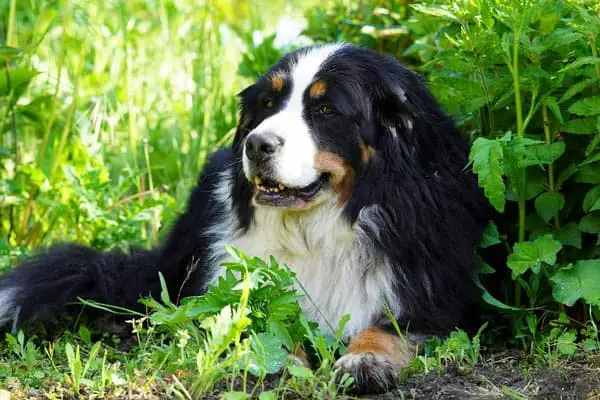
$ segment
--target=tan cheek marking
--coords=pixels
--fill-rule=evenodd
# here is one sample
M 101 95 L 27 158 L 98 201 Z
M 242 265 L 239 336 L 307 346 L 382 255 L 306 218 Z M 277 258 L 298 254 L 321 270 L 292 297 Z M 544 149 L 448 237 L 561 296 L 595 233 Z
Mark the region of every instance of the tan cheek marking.
M 273 89 L 277 91 L 281 91 L 284 85 L 285 81 L 285 77 L 282 73 L 278 73 L 271 77 L 271 85 Z
M 331 173 L 333 190 L 338 193 L 343 194 L 340 198 L 340 204 L 342 204 L 349 199 L 355 175 L 354 169 L 344 160 L 338 155 L 328 152 L 318 152 L 315 157 L 315 169 L 321 172 Z
M 361 146 L 360 144 L 362 157 L 363 162 L 367 162 L 369 160 L 374 156 L 376 151 L 374 147 L 365 143 L 366 142 L 361 142 Z
M 321 79 L 322 80 L 318 80 L 311 85 L 309 91 L 310 97 L 315 98 L 321 97 L 325 94 L 327 87 L 327 86 L 325 81 Z
M 399 365 L 404 365 L 414 358 L 415 349 L 415 345 L 405 338 L 402 338 L 396 335 L 385 332 L 377 328 L 369 328 L 360 332 L 353 338 L 348 347 L 348 353 L 357 354 L 365 352 L 370 352 L 390 359 Z

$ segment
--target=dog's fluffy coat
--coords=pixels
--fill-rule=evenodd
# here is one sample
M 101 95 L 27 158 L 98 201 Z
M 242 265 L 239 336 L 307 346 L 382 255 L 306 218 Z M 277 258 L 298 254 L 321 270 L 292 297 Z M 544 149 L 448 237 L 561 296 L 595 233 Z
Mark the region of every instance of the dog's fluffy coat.
M 335 44 L 305 48 L 285 56 L 255 83 L 241 93 L 240 121 L 232 147 L 218 151 L 210 157 L 184 211 L 165 242 L 157 249 L 127 253 L 97 251 L 77 245 L 63 245 L 46 251 L 0 279 L 0 324 L 13 328 L 33 319 L 52 320 L 80 297 L 139 310 L 138 297 L 159 294 L 158 271 L 164 275 L 172 298 L 201 294 L 221 273 L 220 263 L 228 258 L 223 245 L 231 244 L 254 256 L 272 256 L 292 267 L 312 300 L 303 302 L 303 311 L 325 329 L 336 325 L 344 314 L 352 314 L 344 334 L 351 340 L 350 351 L 337 362 L 338 369 L 354 374 L 358 391 L 386 390 L 398 369 L 408 360 L 417 338 L 446 333 L 464 320 L 474 263 L 474 250 L 487 216 L 487 205 L 467 165 L 468 144 L 428 91 L 419 76 L 391 58 L 348 45 Z M 390 333 L 391 322 L 385 312 L 387 306 L 411 342 L 401 342 Z

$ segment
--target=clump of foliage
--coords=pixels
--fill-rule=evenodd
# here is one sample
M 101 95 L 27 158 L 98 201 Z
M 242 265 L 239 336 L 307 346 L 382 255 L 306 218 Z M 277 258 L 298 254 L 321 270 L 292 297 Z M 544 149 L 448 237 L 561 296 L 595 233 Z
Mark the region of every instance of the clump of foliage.
M 482 272 L 502 279 L 502 285 L 488 290 L 482 284 L 483 300 L 506 315 L 513 339 L 534 350 L 547 346 L 549 337 L 564 354 L 571 354 L 573 348 L 562 344 L 581 341 L 584 348 L 597 348 L 597 321 L 600 316 L 600 61 L 598 54 L 600 28 L 599 5 L 592 1 L 500 0 L 399 2 L 391 1 L 374 1 L 367 4 L 339 0 L 310 12 L 308 34 L 318 40 L 341 39 L 391 53 L 428 77 L 430 88 L 463 130 L 474 140 L 469 161 L 490 202 L 502 216 L 500 227 L 490 223 L 482 241 L 482 254 L 503 247 L 509 252 L 506 263 L 498 262 L 498 256 L 483 266 Z

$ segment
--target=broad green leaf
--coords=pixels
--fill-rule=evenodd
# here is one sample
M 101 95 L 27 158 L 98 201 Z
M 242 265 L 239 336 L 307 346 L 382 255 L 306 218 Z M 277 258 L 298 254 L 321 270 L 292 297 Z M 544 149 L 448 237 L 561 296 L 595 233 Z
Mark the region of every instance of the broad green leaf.
M 600 184 L 600 165 L 596 163 L 590 164 L 580 165 L 578 170 L 574 177 L 574 180 L 581 183 Z
M 599 211 L 588 214 L 581 219 L 579 223 L 579 229 L 583 232 L 592 233 L 596 233 L 596 234 L 600 233 L 600 213 Z
M 505 185 L 503 179 L 503 168 L 502 164 L 503 156 L 503 151 L 502 144 L 497 140 L 491 140 L 481 137 L 476 139 L 472 146 L 469 158 L 473 165 L 473 171 L 477 174 L 478 178 L 479 186 L 483 188 L 486 196 L 490 202 L 498 211 L 503 212 L 505 204 Z
M 600 259 L 593 260 L 583 260 L 579 261 L 574 265 L 559 270 L 551 279 L 554 283 L 553 294 L 554 300 L 572 307 L 578 299 L 584 299 L 586 303 L 600 306 Z
M 583 210 L 587 213 L 594 211 L 600 210 L 600 185 L 597 185 L 590 189 L 587 193 L 584 198 L 583 203 Z
M 222 396 L 221 398 L 225 400 L 243 400 L 247 399 L 251 397 L 249 393 L 245 392 L 237 391 L 230 391 L 220 395 Z
M 507 264 L 512 271 L 513 279 L 521 275 L 530 269 L 535 273 L 539 273 L 542 263 L 554 265 L 556 261 L 556 256 L 562 247 L 560 242 L 553 239 L 551 235 L 546 235 L 536 239 L 532 242 L 522 242 L 515 244 L 513 252 L 508 258 Z
M 265 371 L 270 374 L 277 373 L 282 367 L 287 359 L 288 353 L 283 349 L 283 344 L 278 337 L 265 333 L 260 333 L 256 335 L 256 340 L 260 343 L 253 343 L 253 347 L 261 349 L 257 353 L 263 356 L 262 361 L 264 364 Z
M 479 245 L 482 248 L 486 248 L 496 244 L 501 243 L 499 236 L 498 228 L 494 222 L 489 222 L 486 226 L 482 235 Z
M 597 122 L 595 117 L 588 117 L 586 118 L 573 119 L 566 122 L 562 127 L 562 131 L 567 133 L 576 134 L 589 135 L 593 134 L 597 131 L 596 124 Z
M 258 400 L 275 400 L 277 399 L 276 394 L 274 391 L 265 391 L 261 392 L 258 398 Z
M 578 166 L 575 162 L 571 162 L 566 168 L 561 171 L 559 175 L 557 180 L 556 187 L 558 189 L 562 188 L 562 185 L 572 176 L 578 172 Z
M 564 207 L 565 203 L 565 198 L 561 193 L 557 192 L 546 192 L 537 197 L 535 201 L 535 208 L 539 216 L 547 222 L 559 211 Z
M 288 365 L 287 369 L 290 374 L 295 377 L 300 378 L 306 379 L 310 379 L 314 378 L 314 375 L 311 369 L 307 368 L 303 366 L 293 365 Z
M 570 246 L 580 249 L 582 248 L 582 235 L 576 223 L 572 222 L 562 227 L 557 231 L 555 232 L 554 237 L 558 240 L 565 246 L 569 245 Z
M 576 102 L 569 107 L 568 111 L 574 114 L 581 116 L 589 116 L 596 115 L 600 114 L 600 96 L 592 96 L 580 100 Z

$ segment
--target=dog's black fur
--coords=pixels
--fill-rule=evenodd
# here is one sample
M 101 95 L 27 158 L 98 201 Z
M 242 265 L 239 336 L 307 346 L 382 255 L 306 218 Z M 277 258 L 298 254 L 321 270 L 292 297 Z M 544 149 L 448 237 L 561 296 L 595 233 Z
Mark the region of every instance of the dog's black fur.
M 305 92 L 303 96 L 303 116 L 320 151 L 339 156 L 352 177 L 347 193 L 342 193 L 343 218 L 351 225 L 357 224 L 370 239 L 367 247 L 392 265 L 395 294 L 401 312 L 396 316 L 401 328 L 419 334 L 444 334 L 464 322 L 470 297 L 476 245 L 489 214 L 489 207 L 468 167 L 468 142 L 445 114 L 427 89 L 421 77 L 405 68 L 394 59 L 348 45 L 338 50 L 320 66 L 318 77 L 327 83 L 327 95 L 314 100 Z M 141 296 L 158 296 L 160 289 L 158 273 L 164 274 L 172 299 L 201 294 L 216 271 L 211 247 L 218 239 L 212 227 L 223 221 L 223 204 L 214 194 L 223 183 L 223 171 L 230 171 L 232 208 L 239 235 L 246 233 L 255 221 L 254 184 L 241 162 L 247 137 L 262 121 L 280 111 L 294 87 L 289 75 L 296 59 L 309 50 L 304 49 L 286 56 L 252 86 L 241 92 L 240 122 L 232 147 L 218 151 L 210 157 L 182 215 L 178 218 L 165 242 L 154 250 L 136 250 L 128 254 L 117 251 L 100 252 L 74 244 L 64 245 L 44 251 L 0 279 L 0 298 L 8 302 L 0 308 L 0 323 L 12 329 L 34 319 L 47 321 L 70 309 L 79 297 L 143 311 L 137 299 Z M 360 211 L 375 204 L 382 212 L 367 222 L 360 219 Z M 274 92 L 270 79 L 276 74 L 286 77 L 283 87 Z M 384 310 L 372 323 L 386 328 Z M 324 101 L 335 109 L 334 115 L 321 112 Z M 364 156 L 364 148 L 372 149 L 369 158 Z

